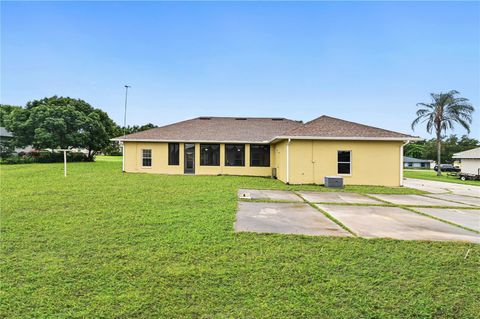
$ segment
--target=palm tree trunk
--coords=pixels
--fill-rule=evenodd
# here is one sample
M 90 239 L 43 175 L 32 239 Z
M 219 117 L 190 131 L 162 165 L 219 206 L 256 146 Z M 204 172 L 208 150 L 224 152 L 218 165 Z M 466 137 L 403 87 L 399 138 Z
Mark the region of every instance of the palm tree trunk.
M 442 175 L 441 170 L 441 136 L 440 132 L 437 132 L 437 176 L 441 176 Z

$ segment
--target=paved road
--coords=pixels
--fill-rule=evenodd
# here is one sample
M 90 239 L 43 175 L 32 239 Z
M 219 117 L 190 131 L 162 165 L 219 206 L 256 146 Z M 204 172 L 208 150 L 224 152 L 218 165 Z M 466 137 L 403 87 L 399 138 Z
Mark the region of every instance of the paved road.
M 476 186 L 470 185 L 434 181 L 418 179 L 404 178 L 404 186 L 406 187 L 413 188 L 429 192 L 438 194 L 443 193 L 451 193 L 459 195 L 471 196 L 480 197 L 480 186 Z

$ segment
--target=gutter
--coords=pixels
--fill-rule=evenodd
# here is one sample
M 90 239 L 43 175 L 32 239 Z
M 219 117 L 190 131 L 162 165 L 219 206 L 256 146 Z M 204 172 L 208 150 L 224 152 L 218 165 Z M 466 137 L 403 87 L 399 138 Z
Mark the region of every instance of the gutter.
M 289 165 L 290 167 L 289 162 L 289 146 L 291 141 L 290 137 L 287 142 L 286 151 L 286 184 L 289 184 Z
M 278 136 L 274 138 L 269 142 L 275 142 L 273 141 L 284 139 L 307 140 L 350 140 L 371 141 L 420 141 L 424 139 L 417 137 L 332 137 L 310 136 Z

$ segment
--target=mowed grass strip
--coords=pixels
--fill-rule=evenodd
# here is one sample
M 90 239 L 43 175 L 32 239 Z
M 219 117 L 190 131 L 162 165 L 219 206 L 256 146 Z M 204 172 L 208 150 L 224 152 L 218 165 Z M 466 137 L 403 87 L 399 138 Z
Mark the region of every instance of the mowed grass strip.
M 235 234 L 233 230 L 237 203 L 237 190 L 241 188 L 272 189 L 324 189 L 317 186 L 288 186 L 278 181 L 265 178 L 221 176 L 173 176 L 121 173 L 121 160 L 101 158 L 96 163 L 69 163 L 69 177 L 63 178 L 63 164 L 44 164 L 0 166 L 1 190 L 0 317 L 13 318 L 81 317 L 112 318 L 286 318 L 316 318 L 323 317 L 344 318 L 373 317 L 421 318 L 476 317 L 480 308 L 479 246 L 464 243 L 400 241 L 380 239 L 341 238 L 243 233 Z M 374 188 L 382 193 L 417 192 L 409 189 Z M 359 186 L 346 189 L 365 193 L 376 193 L 371 187 Z

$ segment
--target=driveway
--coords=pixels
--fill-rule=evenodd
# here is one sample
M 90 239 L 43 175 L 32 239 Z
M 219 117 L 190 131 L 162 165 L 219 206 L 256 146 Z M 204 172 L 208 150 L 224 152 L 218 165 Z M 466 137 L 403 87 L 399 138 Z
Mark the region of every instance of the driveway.
M 444 182 L 426 180 L 418 179 L 404 178 L 404 186 L 406 187 L 413 188 L 432 193 L 436 194 L 447 193 L 451 193 L 459 195 L 471 196 L 480 197 L 480 186 L 467 185 L 463 184 L 459 184 Z

